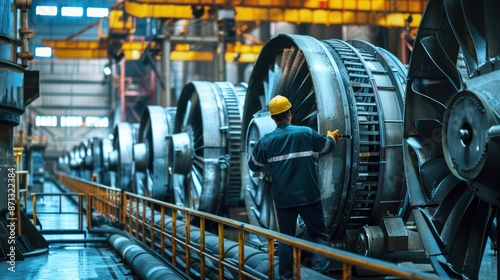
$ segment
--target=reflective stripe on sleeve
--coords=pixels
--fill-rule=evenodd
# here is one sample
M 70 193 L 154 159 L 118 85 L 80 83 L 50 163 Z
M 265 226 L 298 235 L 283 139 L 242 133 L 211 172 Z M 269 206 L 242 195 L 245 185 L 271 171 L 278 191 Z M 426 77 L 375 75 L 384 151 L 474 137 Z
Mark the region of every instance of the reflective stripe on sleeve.
M 253 155 L 252 156 L 251 158 L 253 162 L 256 166 L 264 167 L 266 165 L 264 164 L 263 164 L 257 161 Z
M 313 155 L 313 151 L 306 151 L 302 152 L 292 153 L 289 154 L 272 157 L 273 158 L 268 159 L 268 162 L 274 162 L 283 161 L 289 159 L 304 157 L 307 157 Z

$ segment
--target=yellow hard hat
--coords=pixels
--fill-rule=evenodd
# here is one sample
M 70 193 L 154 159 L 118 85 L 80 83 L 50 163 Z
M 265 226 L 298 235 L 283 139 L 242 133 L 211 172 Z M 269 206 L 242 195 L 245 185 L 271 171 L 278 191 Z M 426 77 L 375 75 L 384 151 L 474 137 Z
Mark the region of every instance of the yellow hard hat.
M 271 99 L 268 106 L 269 108 L 270 115 L 276 115 L 285 112 L 291 108 L 292 106 L 288 99 L 286 97 L 279 95 L 277 95 Z

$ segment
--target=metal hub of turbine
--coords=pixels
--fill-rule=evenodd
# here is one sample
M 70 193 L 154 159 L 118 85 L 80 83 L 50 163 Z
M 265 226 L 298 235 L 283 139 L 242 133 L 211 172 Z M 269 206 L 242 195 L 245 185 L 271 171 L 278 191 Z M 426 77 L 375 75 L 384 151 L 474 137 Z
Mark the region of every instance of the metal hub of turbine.
M 494 0 L 468 1 L 430 0 L 419 28 L 409 67 L 405 114 L 405 166 L 415 222 L 427 254 L 435 270 L 440 277 L 451 278 L 477 278 L 486 242 L 500 199 L 496 173 L 500 149 L 498 140 L 500 99 L 499 64 L 500 47 L 498 34 L 500 2 Z
M 272 97 L 279 94 L 288 97 L 292 105 L 293 124 L 308 126 L 324 135 L 328 130 L 339 129 L 341 133 L 353 137 L 340 140 L 333 154 L 318 157 L 319 180 L 325 217 L 332 239 L 342 239 L 347 230 L 357 230 L 362 226 L 379 222 L 379 218 L 386 214 L 399 215 L 405 196 L 405 189 L 402 162 L 403 99 L 406 73 L 403 65 L 388 52 L 365 42 L 333 40 L 320 41 L 308 36 L 296 35 L 279 35 L 268 42 L 262 49 L 251 76 L 245 104 L 242 131 L 246 131 L 243 148 L 246 160 L 250 157 L 255 143 L 265 134 L 273 130 L 275 125 L 268 115 L 267 104 Z M 268 228 L 275 228 L 275 214 L 269 186 L 265 176 L 259 176 L 248 171 L 246 161 L 242 168 L 245 199 L 251 223 Z

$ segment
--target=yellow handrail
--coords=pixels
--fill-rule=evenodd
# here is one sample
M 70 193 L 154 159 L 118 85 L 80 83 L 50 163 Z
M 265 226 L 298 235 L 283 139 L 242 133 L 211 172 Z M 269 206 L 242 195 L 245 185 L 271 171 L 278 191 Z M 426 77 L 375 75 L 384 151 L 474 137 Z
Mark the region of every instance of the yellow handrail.
M 219 263 L 219 279 L 224 279 L 224 269 L 230 269 L 238 272 L 240 278 L 258 279 L 251 274 L 244 270 L 244 256 L 245 234 L 251 233 L 266 238 L 268 242 L 268 279 L 274 279 L 274 242 L 277 241 L 291 245 L 294 249 L 294 279 L 300 279 L 301 254 L 303 250 L 323 255 L 343 264 L 343 279 L 351 278 L 351 268 L 354 266 L 386 275 L 394 276 L 408 279 L 438 279 L 435 275 L 400 267 L 391 263 L 330 247 L 280 233 L 249 224 L 161 201 L 127 192 L 119 192 L 119 189 L 111 188 L 87 181 L 80 180 L 62 173 L 56 173 L 57 180 L 76 190 L 89 190 L 86 199 L 94 202 L 87 207 L 92 207 L 104 216 L 113 221 L 119 220 L 128 232 L 146 245 L 154 248 L 159 237 L 159 251 L 163 257 L 167 238 L 171 243 L 171 262 L 175 267 L 177 254 L 176 247 L 183 246 L 185 253 L 186 274 L 190 273 L 190 256 L 189 251 L 195 251 L 200 257 L 201 264 L 205 261 L 205 257 Z M 239 257 L 237 265 L 229 263 L 224 257 L 224 227 L 234 228 L 238 233 L 238 251 Z M 205 252 L 206 220 L 217 223 L 219 247 L 218 257 Z M 193 246 L 190 242 L 191 217 L 198 217 L 200 221 L 200 242 L 199 247 Z M 185 236 L 183 241 L 177 234 L 178 222 L 177 213 L 183 213 L 184 217 Z M 172 225 L 169 233 L 166 227 L 165 220 L 171 218 Z M 206 275 L 205 266 L 200 265 L 200 275 Z M 153 222 L 159 218 L 159 226 Z M 150 238 L 146 239 L 147 230 L 150 234 Z M 166 215 L 171 212 L 171 217 Z M 151 211 L 148 218 L 148 211 Z M 160 217 L 155 217 L 158 213 Z

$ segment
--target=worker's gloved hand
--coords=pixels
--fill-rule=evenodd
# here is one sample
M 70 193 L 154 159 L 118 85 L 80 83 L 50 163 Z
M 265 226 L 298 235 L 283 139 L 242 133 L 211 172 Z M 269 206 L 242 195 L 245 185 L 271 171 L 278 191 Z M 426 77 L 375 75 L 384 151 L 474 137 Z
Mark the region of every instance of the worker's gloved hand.
M 331 137 L 335 140 L 336 144 L 338 142 L 339 134 L 339 130 L 337 130 L 339 129 L 335 130 L 332 132 L 333 131 L 328 131 L 327 134 L 327 136 Z

